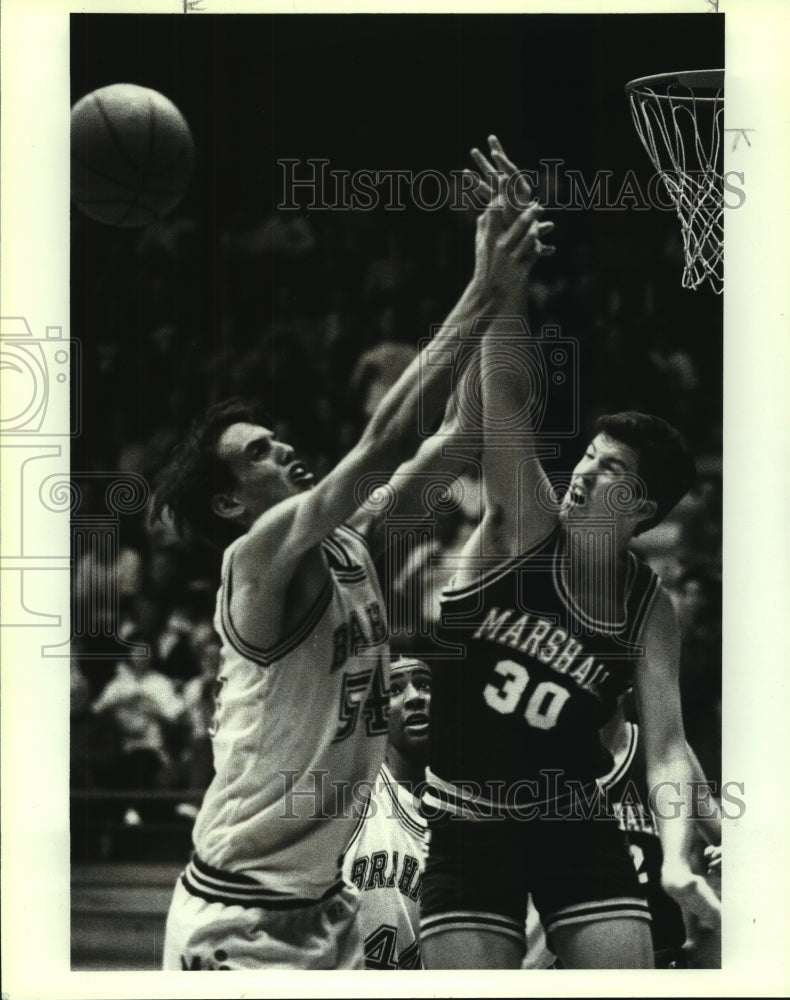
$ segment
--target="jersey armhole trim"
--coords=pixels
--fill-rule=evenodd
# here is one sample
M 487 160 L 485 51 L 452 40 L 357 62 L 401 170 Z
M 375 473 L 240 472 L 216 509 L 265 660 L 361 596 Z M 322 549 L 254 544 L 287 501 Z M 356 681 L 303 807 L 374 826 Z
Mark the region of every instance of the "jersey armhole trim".
M 379 773 L 383 786 L 390 800 L 393 815 L 405 830 L 423 839 L 427 829 L 427 824 L 422 818 L 418 821 L 419 812 L 416 805 L 412 804 L 414 815 L 410 814 L 408 807 L 401 799 L 399 792 L 401 789 L 399 784 L 385 764 L 382 764 Z M 408 794 L 414 804 L 415 796 L 407 789 L 403 789 L 404 794 Z
M 228 640 L 235 650 L 245 658 L 267 668 L 299 645 L 312 630 L 330 602 L 332 594 L 331 577 L 329 577 L 306 614 L 304 621 L 273 647 L 265 648 L 249 643 L 240 635 L 231 618 L 230 605 L 232 590 L 232 557 L 228 562 L 225 576 L 221 606 L 222 623 Z
M 226 638 L 230 644 L 241 656 L 261 666 L 268 666 L 269 662 L 265 650 L 246 641 L 237 630 L 231 617 L 230 606 L 232 591 L 232 564 L 233 552 L 228 559 L 223 576 L 220 609 L 221 621 Z
M 363 543 L 368 551 L 370 547 L 368 538 L 364 534 L 345 521 L 343 524 L 339 525 L 338 530 L 345 530 L 353 535 L 358 540 Z
M 637 593 L 636 607 L 631 619 L 632 623 L 627 640 L 634 645 L 640 644 L 646 624 L 658 594 L 660 583 L 659 576 L 645 565 L 644 572 L 647 576 L 642 594 Z
M 558 536 L 553 555 L 552 572 L 555 593 L 570 614 L 576 617 L 582 625 L 589 627 L 603 634 L 624 638 L 628 642 L 628 636 L 623 634 L 629 627 L 630 618 L 629 607 L 633 588 L 638 575 L 638 565 L 632 552 L 628 551 L 623 603 L 624 616 L 622 620 L 614 622 L 594 617 L 583 610 L 574 598 L 570 591 L 562 572 L 562 560 L 567 559 L 566 550 L 561 550 L 561 538 Z
M 610 771 L 597 779 L 598 784 L 601 789 L 605 789 L 616 784 L 622 778 L 632 765 L 637 750 L 638 734 L 638 727 L 635 723 L 626 722 L 629 734 L 629 740 L 624 754 L 620 761 L 615 761 Z

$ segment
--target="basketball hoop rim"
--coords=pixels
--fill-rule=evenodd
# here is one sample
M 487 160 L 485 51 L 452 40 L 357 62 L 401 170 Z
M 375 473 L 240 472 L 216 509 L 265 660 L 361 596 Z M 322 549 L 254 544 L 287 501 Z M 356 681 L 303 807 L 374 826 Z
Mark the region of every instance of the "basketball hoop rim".
M 725 69 L 689 70 L 656 74 L 635 79 L 626 83 L 625 90 L 628 95 L 639 95 L 667 101 L 704 101 L 717 102 L 723 99 Z M 658 93 L 651 88 L 663 85 L 667 86 L 672 83 L 691 88 L 697 87 L 719 91 L 716 95 L 706 96 L 698 94 L 676 94 Z

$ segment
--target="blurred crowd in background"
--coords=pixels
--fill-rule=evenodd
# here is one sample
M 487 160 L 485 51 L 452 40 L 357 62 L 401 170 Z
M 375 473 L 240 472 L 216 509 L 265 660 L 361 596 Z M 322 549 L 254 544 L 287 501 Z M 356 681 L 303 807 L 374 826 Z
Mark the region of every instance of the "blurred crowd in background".
M 445 213 L 278 213 L 256 222 L 240 220 L 209 240 L 189 215 L 135 232 L 101 233 L 101 266 L 91 265 L 82 295 L 91 304 L 84 331 L 85 426 L 89 431 L 72 449 L 73 471 L 136 472 L 151 484 L 171 449 L 207 404 L 234 394 L 260 400 L 278 436 L 291 444 L 320 479 L 358 438 L 372 407 L 452 306 L 472 272 L 473 215 Z M 646 217 L 644 242 L 635 241 L 626 213 L 612 213 L 593 230 L 582 213 L 557 214 L 557 255 L 536 269 L 531 288 L 531 324 L 555 326 L 578 343 L 579 434 L 564 438 L 554 472 L 571 469 L 599 413 L 631 408 L 658 413 L 681 427 L 697 455 L 701 482 L 662 526 L 637 539 L 639 552 L 659 571 L 676 604 L 683 633 L 682 689 L 687 733 L 711 781 L 721 782 L 721 304 L 706 290 L 691 293 L 679 287 L 682 259 L 679 232 L 657 244 Z M 188 827 L 212 772 L 209 731 L 219 646 L 211 625 L 219 566 L 217 556 L 178 541 L 166 525 L 151 525 L 145 512 L 120 518 L 117 552 L 85 552 L 73 569 L 73 603 L 87 605 L 95 588 L 112 575 L 118 590 L 117 656 L 97 655 L 89 637 L 75 635 L 71 665 L 71 784 L 75 797 L 111 792 L 103 812 L 72 805 L 77 856 L 112 856 L 112 845 L 97 832 L 107 817 L 123 827 L 176 817 Z M 437 517 L 431 537 L 412 546 L 388 574 L 390 617 L 396 644 L 408 649 L 416 588 L 432 580 L 422 599 L 423 621 L 436 614 L 436 595 L 449 574 L 443 564 L 467 537 L 480 506 L 475 476 L 466 474 L 462 501 Z M 99 512 L 103 496 L 88 486 L 83 503 Z

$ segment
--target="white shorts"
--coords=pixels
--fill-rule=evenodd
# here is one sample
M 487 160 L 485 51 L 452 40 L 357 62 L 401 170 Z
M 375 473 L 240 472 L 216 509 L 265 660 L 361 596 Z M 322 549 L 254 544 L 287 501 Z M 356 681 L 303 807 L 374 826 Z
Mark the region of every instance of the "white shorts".
M 329 898 L 310 905 L 281 909 L 209 902 L 187 892 L 179 878 L 168 915 L 165 935 L 163 969 L 193 971 L 257 969 L 263 968 L 325 970 L 330 969 L 365 969 L 364 950 L 356 921 L 359 899 L 357 887 L 345 886 Z

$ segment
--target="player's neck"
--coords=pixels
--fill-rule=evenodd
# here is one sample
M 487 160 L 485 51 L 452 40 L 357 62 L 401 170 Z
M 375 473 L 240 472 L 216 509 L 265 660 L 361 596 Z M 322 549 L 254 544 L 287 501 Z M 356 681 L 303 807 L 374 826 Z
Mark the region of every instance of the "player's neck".
M 424 780 L 426 763 L 423 755 L 412 755 L 408 757 L 391 745 L 388 745 L 385 756 L 385 762 L 397 782 L 415 787 Z
M 627 541 L 618 544 L 617 534 L 610 522 L 606 525 L 580 524 L 571 526 L 566 532 L 565 544 L 566 564 L 561 571 L 567 589 L 573 600 L 589 615 L 613 622 L 622 619 L 625 584 L 627 576 Z
M 631 534 L 620 529 L 616 523 L 608 522 L 600 524 L 580 522 L 565 526 L 565 545 L 566 553 L 574 566 L 582 567 L 599 566 L 611 571 L 616 575 L 626 569 Z

